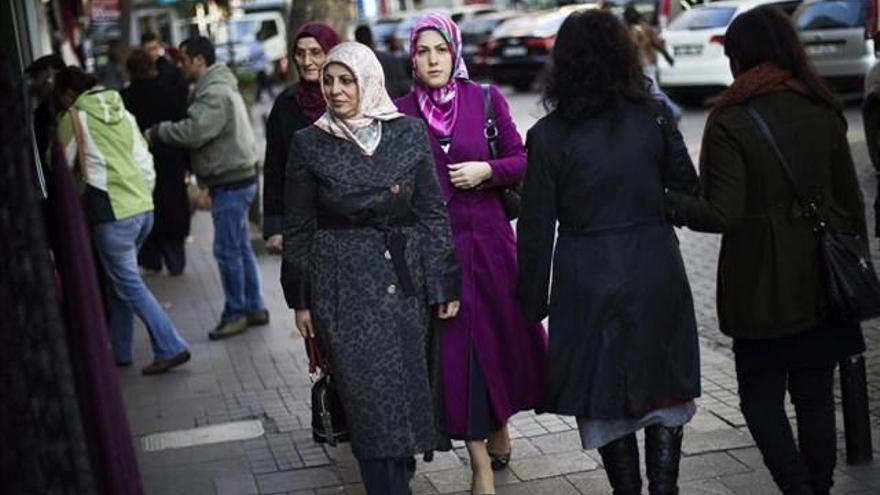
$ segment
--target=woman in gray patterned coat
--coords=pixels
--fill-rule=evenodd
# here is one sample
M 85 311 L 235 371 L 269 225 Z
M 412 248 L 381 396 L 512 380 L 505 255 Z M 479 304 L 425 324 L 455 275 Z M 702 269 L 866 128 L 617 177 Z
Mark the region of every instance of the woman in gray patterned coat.
M 452 244 L 448 217 L 440 193 L 423 122 L 400 115 L 385 91 L 381 65 L 368 47 L 355 43 L 342 43 L 330 51 L 322 71 L 322 89 L 329 109 L 317 122 L 294 135 L 287 170 L 284 243 L 285 269 L 281 275 L 287 302 L 295 311 L 296 325 L 305 338 L 315 337 L 331 364 L 348 422 L 354 456 L 358 459 L 368 494 L 395 495 L 408 493 L 407 460 L 415 454 L 439 448 L 438 426 L 428 355 L 432 310 L 441 318 L 453 318 L 458 310 L 460 275 Z

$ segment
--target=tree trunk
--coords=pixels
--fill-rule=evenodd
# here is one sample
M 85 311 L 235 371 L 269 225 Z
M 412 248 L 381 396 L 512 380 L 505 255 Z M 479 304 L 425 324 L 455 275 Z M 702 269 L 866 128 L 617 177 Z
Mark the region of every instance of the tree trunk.
M 356 4 L 354 0 L 294 0 L 291 10 L 288 27 L 292 36 L 304 23 L 315 21 L 325 22 L 334 27 L 342 39 L 347 38 L 347 31 L 356 16 Z

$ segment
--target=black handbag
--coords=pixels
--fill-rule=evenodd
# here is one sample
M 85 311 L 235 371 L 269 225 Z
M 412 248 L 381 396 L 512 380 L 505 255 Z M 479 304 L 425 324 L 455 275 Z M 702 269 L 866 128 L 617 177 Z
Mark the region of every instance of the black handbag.
M 312 432 L 314 441 L 318 443 L 326 443 L 331 446 L 335 446 L 341 442 L 346 442 L 350 440 L 345 413 L 326 360 L 323 359 L 314 338 L 306 338 L 306 347 L 309 360 L 309 372 L 311 376 L 316 376 L 317 370 L 320 369 L 320 377 L 313 382 L 311 393 L 312 421 Z
M 498 155 L 498 131 L 496 123 L 495 112 L 491 97 L 490 88 L 488 84 L 481 84 L 484 101 L 484 109 L 486 120 L 484 127 L 484 132 L 489 148 L 490 159 L 495 159 Z M 504 188 L 501 192 L 503 205 L 508 220 L 515 220 L 520 214 L 521 206 L 522 180 L 510 186 Z
M 746 111 L 772 147 L 782 167 L 796 197 L 801 206 L 813 221 L 813 228 L 818 233 L 820 241 L 820 254 L 826 294 L 830 308 L 830 316 L 838 321 L 856 322 L 880 316 L 880 284 L 871 262 L 868 242 L 859 233 L 842 231 L 832 228 L 824 219 L 821 210 L 815 202 L 810 200 L 802 193 L 787 161 L 778 146 L 766 122 L 757 110 L 751 106 L 746 106 Z

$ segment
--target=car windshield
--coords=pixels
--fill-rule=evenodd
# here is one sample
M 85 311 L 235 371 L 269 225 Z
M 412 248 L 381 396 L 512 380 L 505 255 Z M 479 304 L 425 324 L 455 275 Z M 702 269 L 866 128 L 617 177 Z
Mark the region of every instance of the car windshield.
M 668 30 L 672 31 L 697 30 L 720 28 L 726 27 L 732 19 L 736 11 L 735 7 L 706 7 L 687 10 L 673 20 L 669 25 Z
M 866 3 L 862 0 L 833 0 L 804 4 L 796 14 L 794 19 L 796 26 L 799 30 L 816 30 L 850 28 L 859 28 L 864 27 L 866 20 Z

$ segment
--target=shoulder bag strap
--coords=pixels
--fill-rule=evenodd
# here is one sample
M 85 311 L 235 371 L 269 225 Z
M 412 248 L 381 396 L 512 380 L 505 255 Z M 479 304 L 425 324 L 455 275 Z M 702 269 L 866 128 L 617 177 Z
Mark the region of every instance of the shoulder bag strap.
M 484 127 L 484 134 L 487 140 L 489 148 L 490 159 L 495 159 L 498 155 L 498 131 L 496 123 L 495 111 L 490 92 L 490 86 L 487 84 L 481 84 L 484 102 L 484 111 L 486 119 Z
M 818 208 L 814 201 L 810 201 L 803 193 L 787 160 L 780 149 L 766 121 L 757 110 L 751 105 L 746 105 L 745 110 L 749 116 L 757 126 L 759 130 L 766 140 L 771 146 L 780 164 L 797 200 L 809 213 L 816 221 L 819 228 L 824 227 L 823 221 L 819 217 Z
M 77 152 L 77 162 L 74 168 L 79 176 L 84 181 L 88 179 L 87 166 L 85 159 L 85 142 L 84 133 L 81 120 L 78 111 L 75 107 L 70 107 L 70 114 L 74 130 L 74 137 L 76 142 Z

